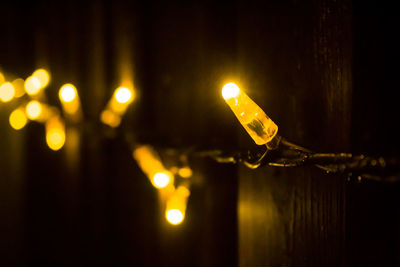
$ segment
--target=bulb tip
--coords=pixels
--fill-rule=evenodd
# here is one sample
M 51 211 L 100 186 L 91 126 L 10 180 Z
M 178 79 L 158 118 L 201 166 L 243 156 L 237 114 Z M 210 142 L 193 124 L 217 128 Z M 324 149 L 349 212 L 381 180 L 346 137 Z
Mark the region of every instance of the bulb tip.
M 227 100 L 231 98 L 234 98 L 238 96 L 240 92 L 240 88 L 234 83 L 229 83 L 225 85 L 222 90 L 222 95 L 225 100 Z

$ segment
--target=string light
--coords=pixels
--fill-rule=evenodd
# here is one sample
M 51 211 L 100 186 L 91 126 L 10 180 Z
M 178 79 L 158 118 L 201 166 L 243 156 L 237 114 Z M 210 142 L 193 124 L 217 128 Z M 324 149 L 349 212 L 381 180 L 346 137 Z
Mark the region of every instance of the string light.
M 28 120 L 26 116 L 24 107 L 19 107 L 21 108 L 18 108 L 11 113 L 9 118 L 9 122 L 12 128 L 16 130 L 20 130 L 21 129 L 27 124 Z
M 2 72 L 0 72 L 0 86 L 4 81 L 5 83 L 5 78 Z
M 133 152 L 133 156 L 136 161 L 141 169 L 146 175 L 150 181 L 153 185 L 155 187 L 159 189 L 165 188 L 168 186 L 173 186 L 174 178 L 173 174 L 164 167 L 158 154 L 153 148 L 147 145 L 143 145 L 136 148 Z
M 115 92 L 115 98 L 118 103 L 122 104 L 129 103 L 133 101 L 133 95 L 131 90 L 125 87 L 119 87 Z
M 46 131 L 46 142 L 49 148 L 55 151 L 59 150 L 60 149 L 64 146 L 65 142 L 65 128 L 63 120 L 58 116 L 54 116 L 47 120 L 45 125 Z
M 41 86 L 40 81 L 38 78 L 31 76 L 26 79 L 24 84 L 26 93 L 31 96 L 36 95 L 40 92 Z
M 159 172 L 155 173 L 152 180 L 155 187 L 159 189 L 164 188 L 170 184 L 171 182 L 171 178 L 172 176 L 170 172 L 163 171 L 165 172 Z
M 31 120 L 35 120 L 39 118 L 42 114 L 43 110 L 43 106 L 39 101 L 33 100 L 26 105 L 26 113 L 27 117 Z
M 249 151 L 229 154 L 224 151 L 215 150 L 209 151 L 195 151 L 180 153 L 179 163 L 167 170 L 163 164 L 156 150 L 150 145 L 135 145 L 133 156 L 138 165 L 148 178 L 153 186 L 158 189 L 160 199 L 165 210 L 165 218 L 171 225 L 179 225 L 184 221 L 190 192 L 189 187 L 193 172 L 187 163 L 188 156 L 210 157 L 221 163 L 243 163 L 248 167 L 253 169 L 265 165 L 280 167 L 294 167 L 312 165 L 331 173 L 344 173 L 357 176 L 379 181 L 399 181 L 398 177 L 383 179 L 375 175 L 373 171 L 384 174 L 387 169 L 390 174 L 393 168 L 397 172 L 400 165 L 398 160 L 378 159 L 361 155 L 357 156 L 345 153 L 315 153 L 293 144 L 277 135 L 278 127 L 253 100 L 251 100 L 235 83 L 227 83 L 222 90 L 222 96 L 240 122 L 257 145 L 266 145 L 270 148 L 272 142 L 278 149 L 267 156 L 267 150 L 262 153 Z M 57 109 L 37 100 L 31 100 L 26 106 L 22 106 L 12 111 L 9 117 L 9 123 L 13 129 L 20 130 L 28 123 L 28 119 L 45 123 L 46 137 L 46 142 L 51 150 L 59 150 L 63 147 L 66 141 L 65 123 Z M 23 95 L 25 90 L 30 96 L 36 96 L 47 86 L 50 80 L 50 75 L 45 69 L 39 69 L 24 81 L 20 78 L 16 79 L 11 83 L 5 81 L 4 75 L 0 72 L 0 101 L 8 102 Z M 119 87 L 114 92 L 106 107 L 101 114 L 100 118 L 102 122 L 112 127 L 117 127 L 120 123 L 123 116 L 135 97 L 134 91 L 128 87 Z M 64 84 L 59 91 L 59 98 L 66 116 L 81 114 L 80 100 L 76 87 L 71 84 Z M 279 137 L 279 143 L 275 141 Z M 177 175 L 176 182 L 174 175 Z M 174 184 L 178 184 L 177 189 Z
M 39 94 L 48 84 L 50 80 L 50 74 L 44 69 L 38 69 L 29 77 L 25 80 L 25 85 L 24 83 L 26 93 L 31 96 L 35 96 Z
M 170 224 L 177 225 L 183 222 L 185 216 L 187 204 L 187 201 L 190 194 L 190 190 L 185 186 L 182 185 L 175 189 L 175 190 L 167 202 L 165 216 L 167 220 Z
M 15 97 L 17 98 L 21 97 L 25 94 L 24 85 L 24 80 L 20 78 L 16 78 L 12 83 L 13 86 L 15 90 Z
M 222 95 L 226 102 L 234 113 L 237 118 L 241 124 L 257 145 L 264 145 L 270 142 L 276 135 L 278 131 L 278 127 L 265 113 L 254 101 L 249 98 L 247 94 L 242 91 L 236 84 L 232 83 L 228 83 L 223 87 L 222 91 Z
M 45 88 L 49 83 L 50 79 L 50 75 L 48 71 L 44 69 L 38 69 L 31 75 L 34 77 L 38 79 L 40 84 L 40 86 L 41 88 Z
M 179 168 L 178 173 L 179 176 L 183 178 L 189 178 L 193 175 L 193 171 L 192 170 L 190 167 L 186 166 L 186 167 Z
M 122 117 L 125 113 L 127 109 L 130 104 L 134 99 L 135 95 L 133 90 L 127 87 L 118 87 L 114 92 L 112 97 L 109 101 L 106 107 L 102 112 L 100 116 L 100 120 L 105 124 L 109 125 L 109 126 L 114 128 L 120 125 Z
M 69 84 L 65 84 L 60 88 L 59 93 L 59 98 L 62 105 L 62 107 L 64 111 L 68 117 L 76 122 L 80 121 L 81 119 L 81 109 L 80 100 L 76 87 L 72 84 L 67 83 Z
M 15 90 L 13 85 L 9 82 L 4 82 L 0 87 L 0 100 L 3 102 L 8 102 L 12 100 L 14 98 L 15 94 Z

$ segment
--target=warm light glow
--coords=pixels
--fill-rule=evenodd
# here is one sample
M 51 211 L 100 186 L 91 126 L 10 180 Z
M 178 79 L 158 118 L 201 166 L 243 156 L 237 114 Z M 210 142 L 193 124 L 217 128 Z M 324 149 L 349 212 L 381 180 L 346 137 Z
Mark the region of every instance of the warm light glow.
M 22 129 L 27 123 L 27 121 L 28 121 L 23 108 L 19 108 L 15 110 L 10 114 L 9 121 L 10 124 L 13 129 L 18 130 Z
M 25 83 L 23 79 L 19 78 L 16 78 L 12 83 L 13 87 L 14 85 L 15 93 L 15 97 L 17 98 L 22 97 L 25 93 L 24 87 L 24 83 Z
M 172 175 L 170 173 L 166 172 L 157 172 L 153 177 L 153 185 L 157 188 L 162 189 L 160 188 L 165 188 L 166 186 L 170 184 L 171 179 Z
M 152 147 L 147 145 L 143 145 L 136 148 L 133 152 L 133 156 L 141 170 L 145 173 L 155 188 L 162 189 L 168 187 L 174 183 L 174 178 L 173 174 L 164 167 L 158 154 Z
M 38 119 L 42 112 L 42 104 L 35 100 L 33 100 L 29 102 L 26 107 L 26 113 L 28 118 L 32 120 Z
M 187 167 L 183 167 L 178 170 L 178 175 L 182 177 L 183 178 L 190 178 L 193 174 L 193 170 L 192 172 L 191 168 Z
M 129 105 L 134 99 L 134 91 L 126 87 L 120 87 L 115 90 L 112 98 L 109 101 L 105 109 L 101 114 L 100 118 L 102 122 L 112 127 L 116 127 L 120 125 L 121 120 Z
M 190 193 L 189 189 L 185 186 L 180 185 L 175 191 L 174 191 L 167 201 L 166 208 L 166 218 L 168 222 L 175 225 L 181 223 L 184 219 L 187 205 L 187 201 L 190 194 Z
M 25 85 L 24 83 L 26 93 L 32 96 L 33 95 L 37 95 L 40 91 L 41 87 L 41 83 L 39 79 L 37 77 L 31 76 L 25 80 Z
M 14 98 L 15 94 L 15 90 L 12 84 L 8 82 L 4 83 L 0 86 L 0 100 L 3 102 L 8 102 L 12 100 Z
M 222 91 L 223 96 L 226 102 L 234 113 L 237 118 L 241 124 L 257 145 L 263 145 L 268 143 L 274 138 L 278 131 L 278 127 L 253 100 L 248 97 L 248 95 L 241 90 L 234 83 L 230 83 L 225 85 Z
M 82 113 L 81 108 L 80 101 L 77 89 L 76 88 L 73 84 L 65 84 L 60 88 L 59 93 L 59 98 L 62 105 L 63 111 L 67 114 L 66 118 L 71 121 L 77 122 L 81 121 L 82 117 Z M 111 124 L 114 122 L 110 120 L 110 118 L 103 118 L 102 121 L 106 120 L 108 119 L 109 123 L 106 124 Z
M 60 89 L 59 93 L 59 97 L 62 102 L 71 102 L 75 99 L 77 95 L 77 91 L 74 85 L 70 84 L 64 84 Z
M 172 210 L 167 210 L 166 214 L 166 218 L 170 224 L 177 225 L 179 224 L 183 221 L 184 217 L 183 213 L 180 210 L 176 209 L 170 209 Z
M 0 72 L 0 86 L 4 81 L 5 83 L 5 78 L 3 74 Z
M 232 83 L 228 83 L 223 87 L 222 92 L 223 97 L 226 101 L 228 99 L 237 97 L 239 95 L 240 91 L 239 87 L 236 84 Z
M 49 148 L 55 151 L 56 151 L 62 148 L 65 142 L 65 129 L 63 121 L 59 117 L 55 116 L 55 117 L 49 119 L 46 123 L 46 141 Z
M 103 111 L 100 116 L 100 120 L 105 124 L 110 126 L 111 127 L 115 128 L 115 127 L 119 126 L 120 122 L 121 122 L 121 118 L 117 115 L 111 111 L 107 109 Z
M 115 94 L 115 98 L 117 101 L 117 102 L 122 104 L 131 102 L 133 99 L 133 95 L 131 90 L 125 87 L 120 87 L 116 89 Z
M 44 69 L 38 69 L 31 75 L 39 80 L 40 88 L 43 88 L 47 86 L 50 80 L 50 75 L 48 71 Z

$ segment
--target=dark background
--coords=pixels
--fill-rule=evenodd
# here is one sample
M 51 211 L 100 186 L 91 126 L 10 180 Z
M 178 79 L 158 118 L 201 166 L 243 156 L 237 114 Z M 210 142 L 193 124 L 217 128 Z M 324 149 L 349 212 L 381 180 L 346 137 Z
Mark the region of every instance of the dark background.
M 62 84 L 70 82 L 78 87 L 86 122 L 78 127 L 81 141 L 77 147 L 68 144 L 60 151 L 54 152 L 46 148 L 43 125 L 31 122 L 21 131 L 13 131 L 8 124 L 8 115 L 16 103 L 0 104 L 0 264 L 5 265 L 83 265 L 88 264 L 168 266 L 237 266 L 400 266 L 400 184 L 385 184 L 326 174 L 315 168 L 280 169 L 266 168 L 251 170 L 231 165 L 218 164 L 208 159 L 192 159 L 190 163 L 195 173 L 185 223 L 175 228 L 166 223 L 158 206 L 157 194 L 133 160 L 130 147 L 121 136 L 126 133 L 137 141 L 163 146 L 235 149 L 255 147 L 220 96 L 221 86 L 228 81 L 237 81 L 280 127 L 280 134 L 294 142 L 316 151 L 345 151 L 378 155 L 399 155 L 399 139 L 395 127 L 398 120 L 397 90 L 398 56 L 398 24 L 395 6 L 377 1 L 322 0 L 318 1 L 146 1 L 7 1 L 1 4 L 0 27 L 0 70 L 26 79 L 36 68 L 45 67 L 51 71 L 52 81 L 46 92 L 49 104 L 58 105 L 57 92 Z M 112 131 L 98 122 L 99 114 L 125 73 L 131 74 L 138 95 L 119 129 Z

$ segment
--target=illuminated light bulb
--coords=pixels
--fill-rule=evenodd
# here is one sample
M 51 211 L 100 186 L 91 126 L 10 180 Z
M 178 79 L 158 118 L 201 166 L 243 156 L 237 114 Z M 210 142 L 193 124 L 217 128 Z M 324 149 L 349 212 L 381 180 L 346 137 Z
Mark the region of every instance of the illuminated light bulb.
M 17 98 L 22 97 L 25 93 L 24 87 L 24 83 L 25 83 L 23 79 L 19 78 L 16 78 L 12 83 L 13 87 L 14 85 L 15 93 L 15 97 Z
M 125 87 L 120 87 L 116 89 L 115 94 L 115 98 L 117 102 L 122 104 L 126 103 L 130 103 L 133 99 L 133 94 L 131 90 Z
M 64 122 L 57 116 L 55 116 L 46 121 L 46 142 L 50 149 L 56 151 L 60 149 L 64 146 L 65 142 L 65 129 Z
M 169 185 L 172 179 L 172 174 L 168 172 L 164 171 L 165 172 L 157 172 L 153 177 L 152 182 L 154 186 L 154 187 L 159 188 L 159 189 L 164 188 Z
M 182 177 L 183 178 L 190 178 L 193 174 L 193 170 L 192 172 L 191 168 L 187 167 L 183 167 L 178 170 L 178 175 Z
M 143 172 L 148 178 L 154 187 L 159 188 L 157 189 L 162 189 L 173 186 L 174 178 L 173 174 L 164 167 L 158 154 L 151 146 L 144 145 L 136 148 L 133 152 L 133 156 L 139 166 Z
M 68 115 L 67 118 L 76 122 L 80 121 L 82 119 L 82 115 L 80 101 L 77 89 L 76 88 L 73 84 L 65 84 L 60 88 L 59 93 L 59 98 L 63 108 L 64 112 Z
M 172 194 L 167 201 L 166 208 L 165 216 L 168 222 L 174 225 L 177 225 L 181 223 L 184 219 L 187 205 L 187 201 L 190 194 L 190 192 L 188 188 L 184 186 L 179 186 Z
M 106 107 L 101 114 L 100 118 L 103 123 L 108 125 L 112 127 L 118 127 L 129 105 L 133 100 L 135 95 L 133 90 L 126 87 L 118 87 L 114 92 L 112 97 L 109 101 Z
M 35 100 L 32 100 L 26 105 L 26 109 L 25 109 L 27 117 L 32 120 L 35 120 L 39 118 L 42 113 L 43 108 L 41 103 Z
M 41 83 L 39 79 L 36 77 L 31 76 L 26 79 L 24 84 L 25 90 L 27 94 L 33 96 L 33 95 L 37 95 L 40 91 L 41 87 Z
M 27 124 L 28 120 L 25 113 L 24 108 L 18 108 L 11 113 L 9 118 L 9 122 L 12 128 L 16 130 L 20 130 L 21 129 Z
M 0 86 L 0 100 L 3 102 L 8 102 L 12 100 L 14 98 L 15 94 L 15 90 L 12 84 L 8 82 L 4 83 Z
M 170 224 L 177 225 L 179 224 L 184 220 L 184 216 L 182 212 L 180 210 L 176 209 L 171 209 L 166 212 L 166 218 Z
M 278 127 L 265 113 L 254 101 L 249 98 L 247 94 L 242 91 L 236 84 L 232 83 L 228 83 L 223 87 L 222 91 L 222 95 L 226 102 L 234 113 L 237 118 L 241 124 L 257 145 L 262 145 L 266 144 L 272 140 L 276 135 L 278 131 Z
M 107 109 L 103 111 L 102 112 L 100 116 L 100 121 L 107 125 L 108 125 L 113 128 L 114 128 L 120 125 L 121 120 L 120 116 L 119 116 L 113 112 Z
M 75 99 L 77 95 L 77 91 L 74 85 L 70 84 L 64 84 L 60 89 L 59 93 L 59 97 L 62 102 L 67 102 L 67 103 L 71 102 Z
M 234 98 L 238 96 L 240 92 L 240 89 L 236 84 L 232 83 L 228 83 L 223 87 L 222 92 L 223 98 L 226 100 L 232 98 Z
M 5 78 L 3 74 L 0 72 L 0 86 L 4 81 L 5 83 Z
M 50 75 L 48 71 L 44 69 L 38 69 L 31 75 L 39 80 L 40 88 L 43 88 L 47 86 L 50 80 Z

